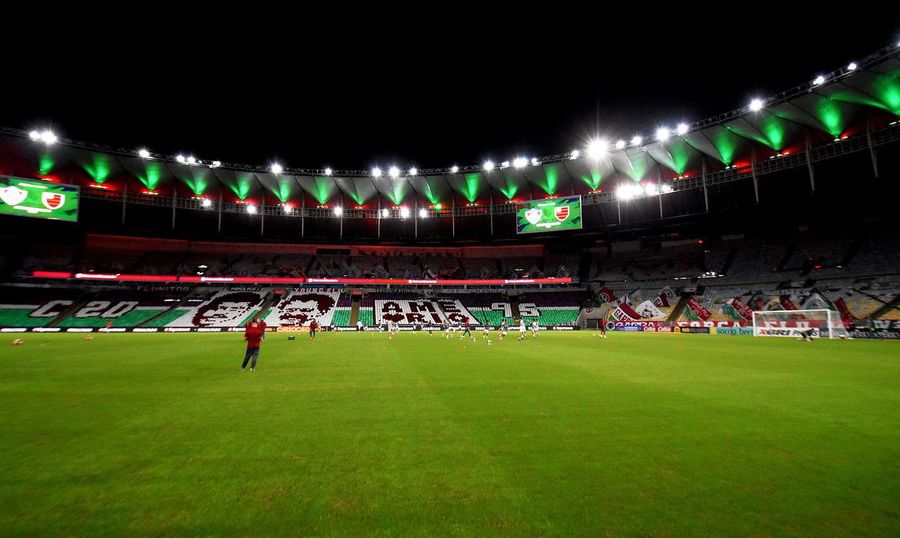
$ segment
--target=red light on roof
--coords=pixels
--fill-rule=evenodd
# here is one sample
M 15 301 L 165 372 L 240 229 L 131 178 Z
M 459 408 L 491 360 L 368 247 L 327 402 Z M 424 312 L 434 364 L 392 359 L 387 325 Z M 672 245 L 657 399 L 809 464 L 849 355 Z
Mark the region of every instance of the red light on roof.
M 704 245 L 704 240 L 700 239 L 697 243 L 702 245 L 703 243 Z

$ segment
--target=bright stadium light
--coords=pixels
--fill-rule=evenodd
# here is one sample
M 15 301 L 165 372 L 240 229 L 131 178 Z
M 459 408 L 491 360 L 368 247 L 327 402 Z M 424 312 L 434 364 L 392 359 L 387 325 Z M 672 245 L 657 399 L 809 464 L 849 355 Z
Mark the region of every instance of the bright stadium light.
M 400 208 L 400 214 L 401 218 L 405 219 L 409 217 L 410 215 L 410 209 L 404 206 Z
M 510 166 L 510 162 L 508 161 L 502 161 L 500 164 L 500 168 L 503 169 L 507 168 Z
M 587 151 L 587 156 L 592 159 L 599 159 L 603 157 L 607 154 L 608 150 L 608 141 L 601 139 L 597 139 L 591 141 L 588 146 Z
M 513 166 L 518 169 L 519 169 L 523 168 L 527 166 L 529 162 L 527 158 L 522 157 L 518 157 L 513 160 Z
M 285 203 L 286 204 L 282 204 L 283 212 L 287 214 L 291 213 L 291 209 L 292 209 L 290 205 Z
M 428 217 L 428 213 L 427 209 L 423 208 L 419 210 L 419 217 L 423 219 Z
M 580 151 L 576 149 L 570 153 L 570 159 L 574 160 L 579 158 L 580 154 Z
M 333 170 L 332 169 L 327 167 L 327 168 L 324 169 L 324 172 L 325 176 L 330 176 L 333 174 Z
M 616 149 L 620 150 L 624 148 L 627 144 L 625 140 L 621 139 L 616 142 L 615 147 Z
M 411 176 L 416 176 L 418 175 L 418 171 L 416 167 L 411 167 L 408 171 L 408 175 Z
M 816 86 L 820 85 L 824 83 L 826 79 L 823 75 L 818 75 L 813 81 L 813 85 L 817 85 Z
M 380 178 L 382 176 L 383 172 L 380 167 L 376 167 L 372 168 L 371 173 L 372 177 L 376 178 Z
M 186 160 L 189 165 L 193 165 L 197 163 L 197 159 L 193 156 L 188 156 Z
M 212 161 L 212 163 L 210 165 L 211 168 L 217 168 L 221 166 L 221 161 L 215 160 L 217 161 Z
M 644 188 L 644 190 L 645 194 L 649 196 L 658 194 L 658 190 L 656 185 L 654 184 L 647 184 Z
M 682 122 L 677 125 L 676 130 L 676 134 L 680 136 L 687 134 L 691 127 L 687 124 Z
M 48 129 L 40 132 L 35 130 L 29 131 L 29 138 L 36 142 L 41 142 L 48 146 L 55 144 L 58 140 L 58 138 L 52 131 Z
M 656 139 L 661 142 L 667 141 L 671 135 L 671 131 L 665 127 L 659 127 L 656 131 Z
M 662 193 L 669 193 L 673 192 L 673 188 L 668 184 L 663 184 L 660 189 Z
M 205 208 L 208 208 L 212 206 L 212 202 L 210 199 L 204 198 L 201 202 L 201 206 Z
M 278 163 L 274 163 L 270 166 L 270 170 L 272 174 L 276 175 L 280 175 L 283 171 L 283 167 Z
M 396 166 L 391 166 L 389 169 L 388 173 L 391 178 L 394 179 L 398 178 L 400 175 L 400 169 Z
M 764 106 L 764 101 L 759 98 L 755 98 L 750 101 L 749 108 L 751 112 L 757 112 L 761 110 Z
M 343 211 L 342 207 L 338 206 L 337 206 L 333 208 L 333 213 L 336 217 L 340 217 L 343 215 Z
M 630 187 L 625 185 L 621 185 L 616 190 L 616 197 L 621 200 L 630 200 L 632 197 L 632 191 Z
M 455 174 L 459 172 L 459 167 L 455 165 L 450 168 L 451 173 Z
M 183 164 L 186 162 L 186 158 L 182 155 L 180 154 L 176 156 L 176 161 Z
M 538 166 L 542 163 L 536 158 L 532 158 L 531 161 L 531 165 L 534 166 Z
M 151 158 L 151 154 L 150 153 L 147 149 L 143 148 L 139 149 L 138 153 L 139 157 L 143 159 L 147 159 Z
M 390 216 L 390 212 L 389 209 L 385 208 L 381 210 L 381 216 L 384 218 L 386 218 Z
M 489 160 L 484 162 L 482 167 L 484 171 L 489 172 L 493 171 L 495 168 L 495 164 L 491 161 Z
M 847 67 L 848 70 L 850 71 L 854 71 L 858 68 L 858 64 L 855 62 L 851 62 Z
M 640 146 L 643 142 L 643 137 L 639 135 L 635 135 L 631 140 L 632 147 L 633 146 Z
M 255 205 L 250 204 L 246 206 L 246 209 L 247 213 L 252 215 L 257 213 L 257 209 Z

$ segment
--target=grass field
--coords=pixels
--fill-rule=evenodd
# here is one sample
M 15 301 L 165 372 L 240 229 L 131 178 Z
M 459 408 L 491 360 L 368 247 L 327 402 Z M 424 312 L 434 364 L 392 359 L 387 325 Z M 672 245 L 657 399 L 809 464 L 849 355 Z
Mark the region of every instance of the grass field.
M 193 534 L 222 535 L 729 535 L 900 535 L 900 343 L 871 341 L 819 341 L 809 344 L 791 339 L 612 333 L 607 341 L 582 333 L 543 334 L 536 340 L 485 343 L 406 333 L 391 341 L 381 334 L 322 334 L 316 342 L 270 334 L 255 373 L 237 371 L 244 348 L 240 334 L 96 335 L 92 342 L 74 334 L 24 335 L 25 345 L 12 347 L 6 334 L 0 350 L 0 535 Z

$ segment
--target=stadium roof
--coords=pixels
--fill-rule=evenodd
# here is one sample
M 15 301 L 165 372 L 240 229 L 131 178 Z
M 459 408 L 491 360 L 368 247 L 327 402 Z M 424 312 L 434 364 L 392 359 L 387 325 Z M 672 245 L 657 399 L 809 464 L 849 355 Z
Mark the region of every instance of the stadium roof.
M 599 191 L 628 181 L 674 181 L 697 175 L 702 167 L 727 168 L 803 150 L 809 145 L 820 145 L 867 133 L 867 129 L 895 122 L 900 114 L 900 48 L 896 45 L 795 88 L 760 100 L 761 110 L 748 106 L 686 126 L 668 126 L 638 143 L 609 140 L 599 154 L 583 150 L 541 157 L 513 156 L 489 171 L 479 164 L 452 169 L 402 170 L 396 179 L 385 173 L 376 178 L 370 170 L 333 170 L 285 168 L 275 175 L 271 167 L 201 161 L 189 165 L 191 158 L 151 154 L 145 159 L 134 149 L 115 149 L 61 138 L 51 145 L 38 133 L 5 128 L 0 139 L 0 174 L 44 178 L 114 190 L 132 182 L 148 192 L 175 191 L 200 198 L 219 191 L 241 201 L 261 200 L 288 204 L 305 194 L 322 206 L 332 204 L 339 193 L 347 206 L 351 200 L 359 207 L 381 198 L 399 206 L 413 196 L 436 206 L 455 198 L 474 203 L 490 196 L 497 202 Z

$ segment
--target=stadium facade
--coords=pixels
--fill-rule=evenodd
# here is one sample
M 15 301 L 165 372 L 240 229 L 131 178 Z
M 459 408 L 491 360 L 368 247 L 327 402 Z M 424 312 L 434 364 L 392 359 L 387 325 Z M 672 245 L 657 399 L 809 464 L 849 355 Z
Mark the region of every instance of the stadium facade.
M 304 324 L 315 317 L 321 324 L 347 328 L 393 321 L 412 327 L 448 322 L 498 325 L 504 320 L 536 320 L 546 327 L 587 327 L 610 315 L 612 326 L 664 331 L 680 326 L 742 327 L 754 309 L 828 308 L 837 312 L 845 323 L 882 329 L 881 334 L 893 336 L 900 286 L 893 204 L 898 194 L 900 127 L 900 58 L 894 46 L 791 90 L 694 124 L 662 129 L 644 140 L 596 141 L 588 148 L 556 155 L 442 169 L 326 170 L 260 167 L 103 147 L 61 138 L 50 145 L 42 133 L 4 129 L 0 135 L 0 175 L 50 185 L 75 185 L 81 190 L 76 223 L 3 216 L 3 296 L 0 324 L 7 330 L 226 330 L 240 327 L 252 313 L 260 313 L 276 325 Z M 516 226 L 523 203 L 573 197 L 580 201 L 579 224 L 571 230 L 524 236 Z

